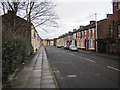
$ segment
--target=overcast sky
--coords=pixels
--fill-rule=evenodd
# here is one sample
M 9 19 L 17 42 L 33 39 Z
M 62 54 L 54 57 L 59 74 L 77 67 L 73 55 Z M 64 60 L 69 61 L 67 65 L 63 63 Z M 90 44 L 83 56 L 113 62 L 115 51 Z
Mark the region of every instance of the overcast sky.
M 59 18 L 59 20 L 57 20 L 58 24 L 59 27 L 57 28 L 50 27 L 45 31 L 38 27 L 36 29 L 38 32 L 41 38 L 44 39 L 48 38 L 51 39 L 56 38 L 63 34 L 70 32 L 68 31 L 73 31 L 74 28 L 78 29 L 80 25 L 88 25 L 90 20 L 95 20 L 95 13 L 97 13 L 97 20 L 100 20 L 106 18 L 106 14 L 111 14 L 113 13 L 112 8 L 112 0 L 49 0 L 52 1 L 56 4 L 56 8 L 54 10 L 58 16 Z M 24 14 L 23 12 L 20 14 Z
M 63 34 L 68 32 L 69 31 L 73 31 L 74 28 L 78 29 L 80 25 L 88 25 L 90 20 L 95 20 L 95 13 L 97 13 L 97 20 L 100 20 L 106 18 L 106 14 L 110 14 L 114 13 L 112 11 L 112 0 L 52 0 L 55 2 L 56 6 L 55 11 L 57 15 L 58 15 L 60 19 L 58 21 L 59 28 L 51 28 L 47 29 L 47 32 L 46 32 L 42 30 L 39 29 L 41 28 L 37 28 L 38 32 L 39 30 L 39 36 L 40 34 L 41 38 L 45 39 L 46 38 L 54 38 L 59 36 Z

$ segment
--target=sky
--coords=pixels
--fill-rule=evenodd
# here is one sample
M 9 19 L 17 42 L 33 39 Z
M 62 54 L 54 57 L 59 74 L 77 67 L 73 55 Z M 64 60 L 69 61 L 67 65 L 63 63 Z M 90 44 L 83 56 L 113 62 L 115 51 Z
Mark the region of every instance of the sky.
M 70 32 L 68 31 L 73 31 L 74 28 L 78 29 L 80 25 L 88 25 L 91 20 L 95 20 L 95 13 L 97 13 L 97 21 L 101 20 L 102 19 L 106 18 L 107 13 L 108 14 L 112 14 L 113 13 L 112 8 L 112 0 L 51 0 L 56 4 L 56 8 L 53 10 L 55 11 L 59 18 L 59 20 L 57 20 L 58 24 L 59 27 L 57 28 L 50 27 L 49 29 L 46 29 L 46 31 L 44 31 L 39 28 L 37 28 L 37 30 L 41 38 L 46 39 L 51 39 L 56 38 L 63 34 Z
M 80 25 L 88 25 L 91 20 L 95 20 L 95 12 L 97 15 L 97 21 L 102 20 L 100 19 L 105 19 L 107 14 L 111 14 L 113 13 L 112 4 L 112 0 L 49 0 L 55 3 L 56 5 L 55 10 L 54 8 L 54 12 L 58 15 L 59 19 L 58 21 L 57 19 L 58 27 L 58 28 L 51 27 L 47 28 L 45 29 L 47 30 L 43 30 L 39 27 L 36 27 L 36 29 L 38 32 L 39 36 L 43 39 L 50 39 L 57 38 L 61 35 L 70 32 L 68 31 L 73 31 L 73 29 L 78 29 Z M 23 14 L 25 13 L 20 13 Z

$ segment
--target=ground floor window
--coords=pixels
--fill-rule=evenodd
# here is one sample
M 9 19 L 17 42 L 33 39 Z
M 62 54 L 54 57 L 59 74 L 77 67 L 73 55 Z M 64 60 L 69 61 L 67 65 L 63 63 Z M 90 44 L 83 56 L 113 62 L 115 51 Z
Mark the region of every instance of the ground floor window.
M 79 41 L 79 47 L 81 47 L 81 41 Z
M 77 40 L 77 48 L 80 48 L 81 42 L 80 44 L 80 40 Z
M 95 49 L 95 40 L 89 40 L 89 49 Z
M 81 40 L 81 48 L 85 48 L 85 40 Z

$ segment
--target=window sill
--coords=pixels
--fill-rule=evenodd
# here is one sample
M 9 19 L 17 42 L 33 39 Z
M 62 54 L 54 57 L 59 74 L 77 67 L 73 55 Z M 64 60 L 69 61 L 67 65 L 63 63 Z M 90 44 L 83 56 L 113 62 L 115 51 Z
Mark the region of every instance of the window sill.
M 95 50 L 95 48 L 89 48 L 89 50 Z
M 84 48 L 86 47 L 82 47 L 80 48 Z

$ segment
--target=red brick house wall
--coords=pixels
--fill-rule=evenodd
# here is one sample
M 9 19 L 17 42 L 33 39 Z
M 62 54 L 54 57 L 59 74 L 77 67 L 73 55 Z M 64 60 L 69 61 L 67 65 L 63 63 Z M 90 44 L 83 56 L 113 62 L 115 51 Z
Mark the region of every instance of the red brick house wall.
M 116 48 L 116 53 L 120 54 L 120 37 L 118 37 L 118 25 L 120 25 L 120 8 L 118 8 L 118 4 L 120 4 L 120 0 L 119 1 L 118 3 L 118 0 L 116 1 L 117 0 L 113 0 L 113 28 L 114 26 L 113 31 L 114 45 Z
M 30 40 L 31 39 L 31 35 L 28 36 L 28 32 L 29 28 L 31 25 L 29 25 L 29 23 L 25 20 L 19 17 L 14 15 L 13 12 L 10 12 L 4 15 L 2 15 L 2 23 L 4 23 L 7 27 L 8 25 L 9 30 L 11 30 L 15 32 L 17 34 L 19 34 L 29 39 Z M 13 29 L 14 25 L 14 21 L 15 23 L 15 30 Z M 29 32 L 29 34 L 30 34 L 30 33 Z

